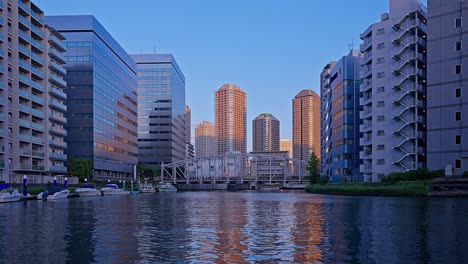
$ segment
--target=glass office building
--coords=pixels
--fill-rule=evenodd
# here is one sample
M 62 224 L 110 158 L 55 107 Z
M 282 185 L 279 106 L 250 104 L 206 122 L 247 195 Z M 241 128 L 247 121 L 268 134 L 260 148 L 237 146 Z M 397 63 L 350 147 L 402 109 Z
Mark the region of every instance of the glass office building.
M 339 62 L 331 62 L 324 67 L 321 76 L 321 144 L 322 148 L 321 155 L 321 170 L 322 176 L 328 176 L 332 182 L 353 181 L 362 181 L 362 177 L 360 174 L 360 135 L 359 131 L 360 121 L 360 71 L 361 53 L 356 50 L 351 50 L 348 56 L 344 56 Z
M 88 159 L 92 161 L 94 179 L 124 179 L 132 177 L 134 167 L 137 163 L 137 99 L 136 94 L 137 80 L 136 65 L 132 59 L 97 20 L 92 16 L 46 16 L 46 22 L 67 38 L 66 66 L 67 72 L 66 78 L 67 86 L 65 90 L 67 95 L 68 121 L 67 125 L 68 135 L 66 139 L 68 145 L 67 154 L 72 157 Z
M 184 160 L 186 156 L 186 114 L 185 91 L 185 78 L 182 72 L 174 58 L 171 54 L 141 54 L 137 55 L 131 55 L 137 64 L 138 72 L 138 133 L 139 163 L 142 163 L 154 166 L 159 166 L 163 163 L 171 163 L 177 161 Z

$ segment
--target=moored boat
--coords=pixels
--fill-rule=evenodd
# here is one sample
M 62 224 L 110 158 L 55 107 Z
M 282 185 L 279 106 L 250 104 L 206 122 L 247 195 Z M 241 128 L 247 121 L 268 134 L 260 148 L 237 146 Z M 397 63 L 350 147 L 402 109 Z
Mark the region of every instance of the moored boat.
M 44 191 L 42 197 L 47 200 L 53 200 L 66 199 L 70 193 L 70 191 L 69 190 L 62 187 L 50 187 Z
M 126 191 L 122 189 L 118 188 L 119 187 L 115 184 L 110 184 L 109 182 L 106 186 L 101 189 L 101 191 L 102 195 L 106 196 L 111 195 L 121 195 L 130 194 L 130 191 Z
M 87 180 L 86 178 L 83 186 L 79 188 L 78 188 L 74 191 L 81 197 L 97 197 L 102 195 L 101 191 L 96 189 L 94 186 L 90 185 L 88 185 Z
M 154 193 L 156 191 L 152 184 L 150 183 L 144 182 L 146 183 L 141 184 L 140 188 L 140 192 L 143 193 Z
M 19 190 L 11 188 L 9 184 L 4 184 L 0 185 L 0 203 L 15 202 L 19 201 L 21 198 L 21 194 L 17 191 Z
M 158 186 L 158 191 L 161 192 L 176 192 L 177 190 L 177 188 L 170 183 L 166 182 L 167 183 L 160 183 Z

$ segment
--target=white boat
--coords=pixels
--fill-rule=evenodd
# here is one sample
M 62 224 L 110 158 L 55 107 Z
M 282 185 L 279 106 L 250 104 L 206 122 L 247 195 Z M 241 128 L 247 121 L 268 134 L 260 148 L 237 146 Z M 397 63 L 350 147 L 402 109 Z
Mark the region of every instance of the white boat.
M 140 192 L 143 193 L 154 193 L 156 191 L 152 184 L 150 183 L 146 183 L 146 182 L 142 184 L 141 184 L 140 188 Z
M 42 196 L 47 200 L 53 200 L 66 199 L 70 193 L 70 191 L 64 188 L 60 187 L 51 187 L 44 191 Z
M 38 200 L 42 200 L 43 198 L 43 192 L 41 192 L 37 195 L 36 199 Z
M 89 185 L 85 184 L 85 185 L 81 187 L 76 189 L 75 192 L 81 197 L 97 197 L 102 195 L 101 191 L 96 189 L 94 186 Z
M 111 195 L 119 195 L 130 194 L 130 191 L 126 191 L 122 189 L 119 189 L 117 185 L 115 184 L 107 184 L 106 187 L 102 188 L 101 191 L 102 195 L 106 196 Z
M 21 195 L 18 191 L 17 189 L 9 188 L 8 189 L 9 185 L 7 188 L 0 191 L 0 203 L 15 202 L 19 201 L 21 199 Z M 6 186 L 8 185 L 4 185 L 2 186 Z
M 175 188 L 171 183 L 165 182 L 167 183 L 160 183 L 158 186 L 158 191 L 161 192 L 176 192 L 177 190 L 176 186 Z

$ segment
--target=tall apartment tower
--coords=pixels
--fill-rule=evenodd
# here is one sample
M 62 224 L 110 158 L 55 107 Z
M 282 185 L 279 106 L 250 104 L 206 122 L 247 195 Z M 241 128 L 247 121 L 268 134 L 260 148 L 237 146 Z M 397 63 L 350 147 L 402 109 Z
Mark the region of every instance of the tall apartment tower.
M 426 10 L 419 0 L 390 0 L 390 13 L 381 15 L 381 21 L 372 25 L 359 36 L 365 42 L 360 46 L 363 54 L 361 73 L 362 82 L 361 87 L 361 117 L 363 121 L 361 129 L 363 136 L 361 143 L 362 147 L 360 155 L 363 162 L 361 169 L 365 181 L 379 181 L 389 173 L 414 170 L 426 166 L 426 95 L 427 31 Z
M 291 158 L 292 158 L 293 152 L 293 147 L 292 140 L 288 139 L 280 139 L 280 151 L 288 151 L 288 157 Z
M 247 111 L 247 94 L 239 87 L 232 84 L 224 84 L 219 90 L 215 92 L 215 128 L 217 143 L 217 149 L 218 155 L 222 155 L 230 153 L 246 153 L 247 149 L 246 131 Z
M 203 121 L 202 123 L 198 125 L 195 129 L 195 153 L 196 157 L 208 157 L 215 156 L 217 153 L 216 139 L 215 132 L 215 128 L 212 123 L 207 121 Z
M 64 162 L 68 158 L 62 153 L 66 146 L 63 142 L 63 138 L 66 134 L 62 126 L 66 121 L 62 114 L 67 110 L 62 101 L 66 98 L 62 90 L 64 85 L 63 76 L 65 72 L 63 66 L 64 62 L 62 52 L 64 51 L 63 36 L 45 24 L 43 11 L 31 1 L 0 1 L 0 138 L 0 181 L 17 181 L 24 175 L 46 175 L 63 174 L 67 172 Z M 55 119 L 54 113 L 60 116 L 60 123 Z
M 66 107 L 68 120 L 67 125 L 68 134 L 66 138 L 68 145 L 67 155 L 78 158 L 84 158 L 92 161 L 93 179 L 132 179 L 134 166 L 137 162 L 137 113 L 136 90 L 137 84 L 136 65 L 130 57 L 96 19 L 92 16 L 48 16 L 46 19 L 48 24 L 52 26 L 59 32 L 66 37 L 66 50 L 67 87 L 65 91 L 67 95 Z
M 306 89 L 299 92 L 292 101 L 293 107 L 292 111 L 293 119 L 293 128 L 292 132 L 293 136 L 293 158 L 308 161 L 313 153 L 320 159 L 320 97 L 313 90 Z
M 253 152 L 278 152 L 280 149 L 280 124 L 279 120 L 272 115 L 267 113 L 263 113 L 258 116 L 254 119 L 252 123 L 253 141 Z
M 468 22 L 468 2 L 457 0 L 430 0 L 428 4 L 428 26 L 430 34 L 428 40 L 428 99 L 427 104 L 428 130 L 427 134 L 428 138 L 427 154 L 428 158 L 427 167 L 432 170 L 443 169 L 451 165 L 454 175 L 461 175 L 468 170 L 468 91 L 466 78 L 468 74 L 468 60 L 465 51 L 468 46 L 467 38 L 468 34 L 465 30 Z
M 352 50 L 348 55 L 343 57 L 337 63 L 333 62 L 327 64 L 322 72 L 321 77 L 321 142 L 322 146 L 321 157 L 321 173 L 325 176 L 329 176 L 332 182 L 351 181 L 363 181 L 360 172 L 360 161 L 359 152 L 360 134 L 359 130 L 360 122 L 360 75 L 361 53 L 356 50 Z
M 163 163 L 170 163 L 186 159 L 186 114 L 185 91 L 185 77 L 172 54 L 135 54 L 131 57 L 137 62 L 138 74 L 138 135 L 139 163 L 143 163 L 154 166 L 159 166 Z
M 186 106 L 185 111 L 185 116 L 186 134 L 186 138 L 185 142 L 186 146 L 186 159 L 190 159 L 194 157 L 194 147 L 192 143 L 191 142 L 191 108 L 188 106 Z

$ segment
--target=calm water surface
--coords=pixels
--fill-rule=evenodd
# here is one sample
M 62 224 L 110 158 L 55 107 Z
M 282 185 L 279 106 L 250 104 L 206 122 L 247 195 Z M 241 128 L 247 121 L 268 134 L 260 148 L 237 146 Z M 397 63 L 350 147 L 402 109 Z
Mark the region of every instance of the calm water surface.
M 468 263 L 468 198 L 400 198 L 325 196 L 300 193 L 214 192 L 181 192 L 177 193 L 160 193 L 130 196 L 68 199 L 61 201 L 35 201 L 7 204 L 0 204 L 0 263 L 162 263 L 185 262 L 212 263 L 425 263 Z

